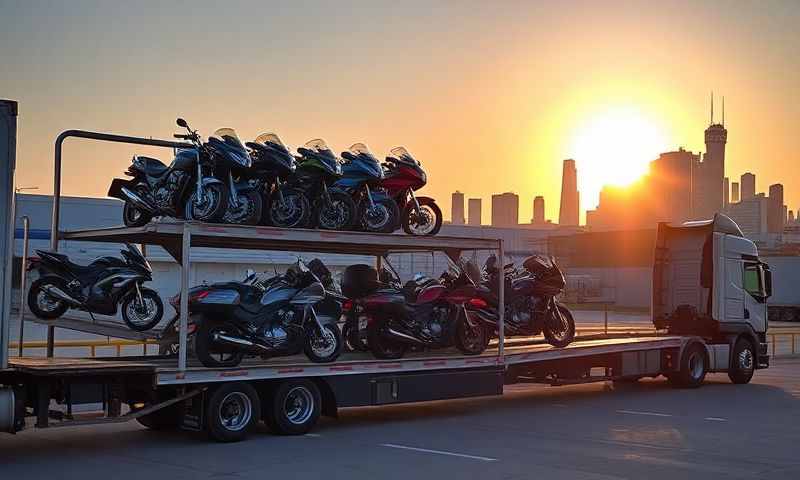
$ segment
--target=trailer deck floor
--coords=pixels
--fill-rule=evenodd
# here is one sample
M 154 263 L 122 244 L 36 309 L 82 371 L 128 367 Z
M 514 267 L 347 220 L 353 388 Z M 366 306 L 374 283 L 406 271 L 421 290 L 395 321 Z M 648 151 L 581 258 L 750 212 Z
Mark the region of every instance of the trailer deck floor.
M 110 357 L 103 359 L 20 357 L 10 357 L 10 366 L 19 371 L 36 375 L 54 375 L 97 374 L 127 372 L 156 374 L 158 384 L 170 384 L 228 380 L 237 377 L 253 379 L 290 377 L 298 375 L 309 376 L 319 376 L 384 372 L 388 374 L 396 372 L 491 366 L 502 365 L 496 347 L 486 350 L 482 355 L 466 356 L 454 349 L 409 353 L 399 360 L 377 360 L 369 352 L 350 352 L 342 354 L 338 362 L 327 364 L 312 363 L 303 355 L 265 359 L 255 358 L 247 359 L 235 368 L 206 368 L 195 358 L 190 358 L 186 371 L 178 371 L 176 357 Z M 651 336 L 644 337 L 577 340 L 568 346 L 560 349 L 544 343 L 521 345 L 507 345 L 505 349 L 505 361 L 506 365 L 627 351 L 638 351 L 669 346 L 679 347 L 683 341 L 682 337 Z

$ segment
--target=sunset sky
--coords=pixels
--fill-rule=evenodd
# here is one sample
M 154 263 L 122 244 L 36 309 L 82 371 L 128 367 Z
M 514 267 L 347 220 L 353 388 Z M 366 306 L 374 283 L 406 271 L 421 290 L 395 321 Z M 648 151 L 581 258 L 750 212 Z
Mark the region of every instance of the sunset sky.
M 769 183 L 784 182 L 789 210 L 800 209 L 800 159 L 797 129 L 800 113 L 800 2 L 546 2 L 520 1 L 207 2 L 202 0 L 162 2 L 51 2 L 0 0 L 0 98 L 19 100 L 18 186 L 39 186 L 42 193 L 52 192 L 53 141 L 60 131 L 72 128 L 165 138 L 178 131 L 173 121 L 180 115 L 207 136 L 218 127 L 233 127 L 247 141 L 266 131 L 275 131 L 292 148 L 319 136 L 339 152 L 362 140 L 383 157 L 395 145 L 405 145 L 427 167 L 429 183 L 424 192 L 438 199 L 449 220 L 450 194 L 457 189 L 469 197 L 484 197 L 483 219 L 489 223 L 490 194 L 512 190 L 520 195 L 520 221 L 530 221 L 534 195 L 545 195 L 548 217 L 557 220 L 562 159 L 573 157 L 577 161 L 582 212 L 595 206 L 601 184 L 631 182 L 660 151 L 676 149 L 703 151 L 703 131 L 708 123 L 708 92 L 725 97 L 728 138 L 726 174 L 734 180 L 747 170 L 757 174 L 757 191 L 766 191 Z M 169 163 L 171 152 L 70 140 L 65 150 L 64 194 L 104 196 L 112 177 L 121 175 L 134 152 L 154 154 Z

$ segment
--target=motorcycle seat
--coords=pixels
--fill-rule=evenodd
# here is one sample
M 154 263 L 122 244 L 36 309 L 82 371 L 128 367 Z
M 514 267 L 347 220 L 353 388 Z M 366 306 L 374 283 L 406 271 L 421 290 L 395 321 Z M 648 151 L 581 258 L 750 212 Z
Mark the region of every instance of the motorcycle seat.
M 158 177 L 164 174 L 170 168 L 165 165 L 159 160 L 154 158 L 142 156 L 138 156 L 139 161 L 140 161 L 144 168 L 145 173 L 150 176 Z

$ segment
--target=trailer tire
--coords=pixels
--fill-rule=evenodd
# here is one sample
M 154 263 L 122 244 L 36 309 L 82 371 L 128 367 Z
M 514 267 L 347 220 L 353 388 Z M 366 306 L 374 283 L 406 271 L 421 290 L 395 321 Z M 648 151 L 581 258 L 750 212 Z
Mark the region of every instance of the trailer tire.
M 247 383 L 241 382 L 236 382 L 221 385 L 210 393 L 207 403 L 205 415 L 207 432 L 210 438 L 219 442 L 235 442 L 243 440 L 257 422 L 261 415 L 261 407 L 258 394 L 254 387 Z
M 321 414 L 322 406 L 322 397 L 319 389 L 315 383 L 309 380 L 290 380 L 281 383 L 274 389 L 264 396 L 263 414 L 265 423 L 273 433 L 284 435 L 302 435 L 309 432 L 316 424 Z
M 755 352 L 752 341 L 744 337 L 740 337 L 736 342 L 731 357 L 728 371 L 728 375 L 733 384 L 745 384 L 749 383 L 753 376 L 755 368 Z
M 677 388 L 698 388 L 703 382 L 707 373 L 708 365 L 707 355 L 704 346 L 699 343 L 692 343 L 686 347 L 681 358 L 680 370 L 667 375 L 668 379 L 672 385 Z

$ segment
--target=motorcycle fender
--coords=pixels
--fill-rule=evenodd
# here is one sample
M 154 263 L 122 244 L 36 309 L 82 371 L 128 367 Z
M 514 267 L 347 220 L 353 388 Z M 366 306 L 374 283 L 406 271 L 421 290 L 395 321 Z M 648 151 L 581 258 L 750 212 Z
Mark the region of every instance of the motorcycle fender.
M 126 197 L 122 194 L 121 190 L 124 186 L 130 189 L 134 187 L 134 180 L 130 180 L 118 178 L 113 179 L 108 191 L 107 195 L 108 197 L 117 198 L 125 201 Z
M 435 203 L 435 199 L 431 197 L 425 196 L 416 196 L 416 199 L 420 202 L 424 201 L 422 200 L 433 202 L 431 203 Z
M 205 186 L 212 184 L 222 184 L 224 185 L 222 181 L 214 177 L 204 177 L 202 180 L 202 185 Z

